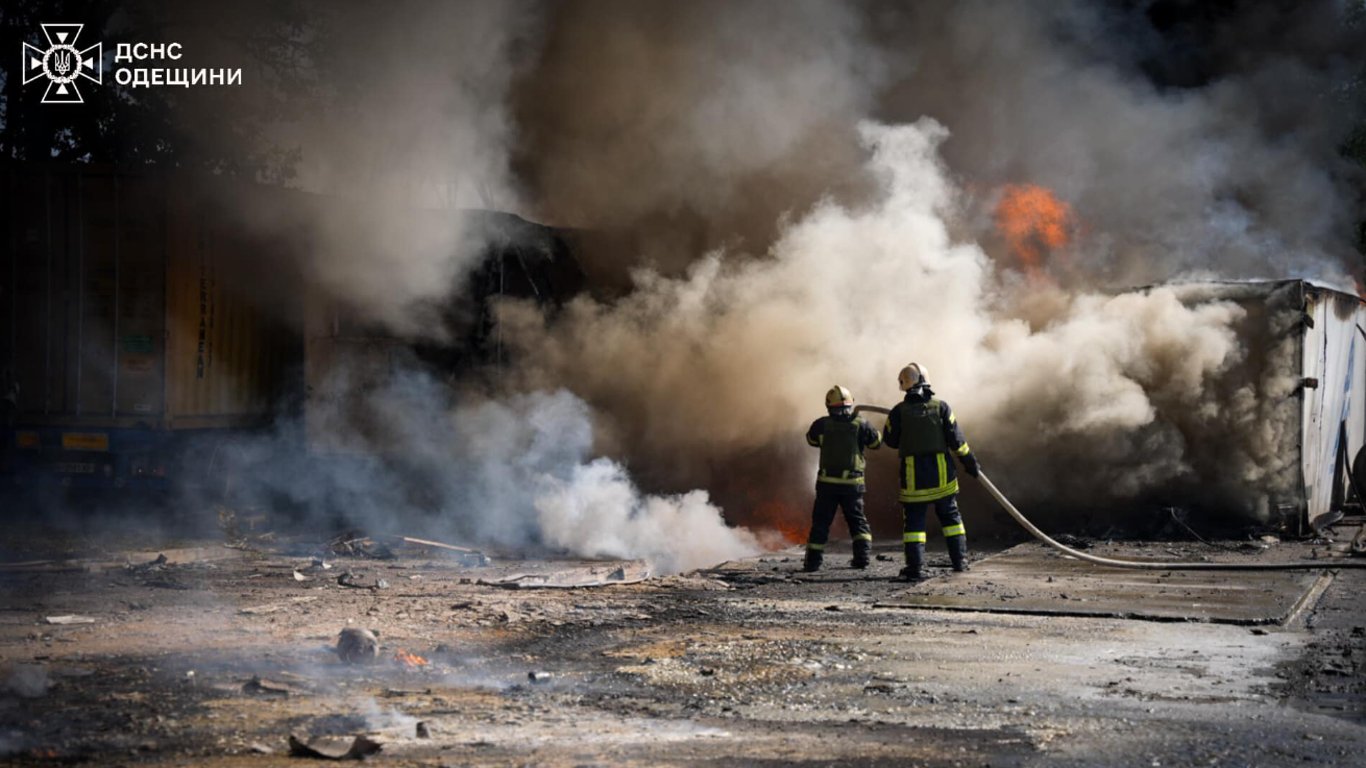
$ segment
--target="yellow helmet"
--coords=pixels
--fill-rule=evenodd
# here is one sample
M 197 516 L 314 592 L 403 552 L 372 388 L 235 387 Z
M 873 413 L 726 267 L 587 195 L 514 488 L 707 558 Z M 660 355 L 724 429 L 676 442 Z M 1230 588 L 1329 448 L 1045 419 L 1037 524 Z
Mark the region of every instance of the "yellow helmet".
M 928 373 L 924 366 L 913 362 L 902 368 L 898 376 L 899 387 L 903 391 L 907 391 L 919 385 L 928 385 Z
M 844 406 L 851 406 L 855 403 L 851 391 L 841 385 L 835 385 L 826 393 L 825 400 L 827 408 L 832 408 Z

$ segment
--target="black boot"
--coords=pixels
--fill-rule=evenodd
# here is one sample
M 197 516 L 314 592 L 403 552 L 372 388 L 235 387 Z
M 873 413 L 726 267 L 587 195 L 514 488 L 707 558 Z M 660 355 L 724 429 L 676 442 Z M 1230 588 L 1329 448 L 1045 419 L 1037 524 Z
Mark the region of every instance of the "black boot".
M 819 550 L 807 549 L 805 555 L 803 567 L 803 572 L 814 572 L 819 570 L 823 561 L 823 552 Z
M 922 581 L 924 577 L 923 570 L 924 548 L 923 543 L 906 543 L 904 547 L 906 566 L 900 573 L 900 580 L 912 582 Z
M 958 572 L 965 572 L 971 570 L 967 557 L 966 535 L 956 535 L 948 538 L 946 543 L 951 560 L 953 571 Z
M 863 539 L 858 539 L 853 542 L 853 557 L 851 563 L 851 567 L 855 569 L 865 569 L 870 565 L 871 546 L 871 542 Z

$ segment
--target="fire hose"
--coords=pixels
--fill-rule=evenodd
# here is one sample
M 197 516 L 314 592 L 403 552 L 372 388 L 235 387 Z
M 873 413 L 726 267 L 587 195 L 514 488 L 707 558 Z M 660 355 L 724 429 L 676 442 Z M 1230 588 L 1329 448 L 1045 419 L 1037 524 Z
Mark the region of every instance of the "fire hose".
M 1351 560 L 1338 558 L 1319 560 L 1276 563 L 1246 563 L 1128 560 L 1092 555 L 1067 546 L 1053 539 L 1026 518 L 983 472 L 979 472 L 977 478 L 996 502 L 1036 539 L 1068 556 L 1099 565 L 1120 568 L 1154 570 L 1272 571 L 1279 570 L 1316 570 L 1332 568 L 1366 568 L 1366 560 Z M 855 408 L 855 413 L 867 411 L 888 415 L 889 409 L 878 406 L 860 405 Z

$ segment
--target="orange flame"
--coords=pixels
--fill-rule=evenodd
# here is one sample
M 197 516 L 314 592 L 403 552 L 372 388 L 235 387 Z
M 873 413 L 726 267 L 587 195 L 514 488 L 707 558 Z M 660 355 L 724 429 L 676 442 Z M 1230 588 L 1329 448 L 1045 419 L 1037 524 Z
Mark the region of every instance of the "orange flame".
M 754 527 L 766 528 L 776 531 L 790 544 L 804 543 L 807 539 L 808 525 L 799 511 L 780 500 L 775 499 L 762 502 L 755 506 L 752 517 Z
M 415 669 L 429 664 L 428 660 L 418 655 L 400 649 L 395 651 L 393 658 L 409 669 Z
M 1076 227 L 1076 219 L 1070 206 L 1060 200 L 1048 189 L 1032 184 L 1006 185 L 995 210 L 996 226 L 1009 245 L 1011 252 L 1031 277 L 1042 277 L 1044 258 L 1068 244 Z

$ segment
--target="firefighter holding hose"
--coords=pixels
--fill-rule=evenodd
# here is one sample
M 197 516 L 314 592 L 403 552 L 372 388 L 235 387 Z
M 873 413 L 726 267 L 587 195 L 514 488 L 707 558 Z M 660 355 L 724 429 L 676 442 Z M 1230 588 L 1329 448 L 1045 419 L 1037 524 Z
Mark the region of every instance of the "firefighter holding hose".
M 878 431 L 865 420 L 853 414 L 854 398 L 846 387 L 835 385 L 826 394 L 827 415 L 813 422 L 805 437 L 809 445 L 820 448 L 820 458 L 812 520 L 804 561 L 804 570 L 811 573 L 822 566 L 824 551 L 837 508 L 842 510 L 853 541 L 852 568 L 862 569 L 868 567 L 871 553 L 872 534 L 864 512 L 864 492 L 865 449 L 877 449 L 883 441 Z
M 930 386 L 925 368 L 913 361 L 899 372 L 898 382 L 905 395 L 903 401 L 890 410 L 882 435 L 885 444 L 898 450 L 900 459 L 900 501 L 903 506 L 903 539 L 906 565 L 900 575 L 903 580 L 915 582 L 924 578 L 923 565 L 928 511 L 933 507 L 940 523 L 954 571 L 961 572 L 968 570 L 965 530 L 957 503 L 958 484 L 955 465 L 949 454 L 956 456 L 969 476 L 978 477 L 980 468 L 949 405 L 936 397 Z

